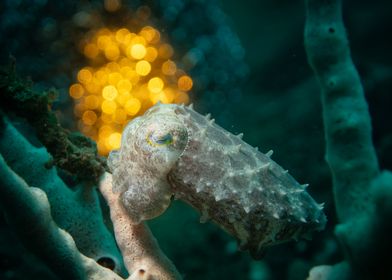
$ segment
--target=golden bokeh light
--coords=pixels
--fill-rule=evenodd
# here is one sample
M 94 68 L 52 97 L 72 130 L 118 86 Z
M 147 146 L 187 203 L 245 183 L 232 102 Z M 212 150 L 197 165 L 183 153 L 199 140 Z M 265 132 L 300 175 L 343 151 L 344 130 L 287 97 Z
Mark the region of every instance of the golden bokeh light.
M 136 73 L 142 76 L 146 76 L 150 73 L 151 69 L 151 67 L 150 63 L 144 60 L 137 62 L 136 65 L 135 70 L 136 68 Z
M 146 49 L 144 45 L 139 43 L 135 44 L 130 47 L 130 54 L 132 58 L 137 59 L 143 59 L 146 54 Z
M 121 133 L 117 132 L 115 132 L 109 135 L 107 142 L 109 150 L 110 149 L 116 149 L 120 148 L 121 140 Z
M 155 78 L 151 78 L 148 83 L 148 88 L 150 92 L 154 93 L 158 93 L 163 89 L 164 85 L 164 84 L 161 78 L 157 77 L 153 77 Z
M 79 82 L 83 84 L 85 84 L 89 83 L 92 78 L 92 74 L 90 70 L 85 68 L 86 69 L 81 69 L 78 73 L 77 77 Z
M 162 65 L 162 73 L 166 75 L 173 75 L 175 74 L 177 69 L 176 64 L 172 61 L 170 60 L 166 60 Z
M 94 59 L 99 54 L 99 50 L 97 46 L 95 44 L 89 43 L 84 48 L 84 55 L 89 58 L 92 59 Z
M 127 113 L 132 116 L 136 115 L 139 111 L 141 107 L 141 101 L 140 103 L 139 99 L 133 98 L 131 98 L 127 100 L 125 104 L 125 108 Z
M 82 97 L 84 93 L 84 89 L 82 85 L 78 84 L 74 84 L 70 86 L 69 91 L 70 96 L 75 99 L 78 99 Z
M 101 107 L 103 112 L 110 115 L 114 114 L 115 110 L 116 110 L 117 106 L 116 102 L 109 100 L 104 100 L 102 103 Z
M 103 98 L 107 100 L 112 101 L 117 97 L 118 93 L 117 88 L 112 85 L 108 85 L 103 88 L 102 93 Z
M 88 125 L 92 125 L 96 122 L 97 118 L 97 116 L 95 112 L 90 110 L 88 110 L 84 112 L 82 118 L 84 124 Z
M 118 91 L 123 94 L 130 92 L 132 88 L 132 83 L 130 81 L 126 79 L 123 79 L 118 82 L 116 88 L 117 86 Z
M 173 48 L 168 44 L 162 44 L 158 49 L 158 53 L 161 58 L 165 59 L 169 59 L 173 54 Z
M 193 87 L 193 83 L 192 79 L 188 76 L 184 75 L 185 76 L 181 76 L 178 80 L 178 88 L 183 91 L 188 91 Z
M 98 108 L 100 104 L 100 100 L 97 96 L 93 95 L 88 95 L 84 100 L 84 105 L 85 105 L 87 109 L 91 109 L 93 110 Z
M 120 54 L 120 51 L 116 44 L 109 44 L 104 50 L 105 56 L 107 59 L 112 61 L 117 60 Z
M 118 10 L 119 8 L 120 10 L 121 4 L 121 0 L 104 0 L 104 5 L 105 9 L 109 12 L 114 12 Z
M 146 47 L 146 53 L 144 57 L 145 60 L 149 62 L 154 62 L 158 55 L 158 52 L 156 48 L 152 47 L 148 47 L 147 49 Z
M 81 52 L 90 62 L 90 66 L 80 69 L 77 74 L 77 81 L 69 87 L 69 94 L 75 101 L 74 113 L 78 120 L 78 127 L 82 132 L 96 141 L 99 153 L 106 156 L 111 150 L 120 148 L 121 142 L 121 133 L 128 122 L 134 118 L 142 114 L 149 108 L 158 102 L 169 103 L 187 104 L 189 100 L 188 91 L 193 87 L 193 81 L 183 70 L 179 69 L 172 57 L 174 56 L 174 50 L 172 46 L 162 40 L 160 32 L 151 26 L 145 26 L 137 33 L 126 28 L 111 30 L 104 28 L 91 32 L 81 45 Z M 121 0 L 107 0 L 104 7 L 110 12 L 117 10 L 121 7 Z

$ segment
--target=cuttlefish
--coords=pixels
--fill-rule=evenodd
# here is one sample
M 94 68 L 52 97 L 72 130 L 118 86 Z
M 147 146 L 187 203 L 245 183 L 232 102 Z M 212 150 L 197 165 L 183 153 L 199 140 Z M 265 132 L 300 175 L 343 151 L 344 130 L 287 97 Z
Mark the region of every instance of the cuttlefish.
M 238 240 L 240 249 L 249 250 L 254 257 L 259 257 L 266 247 L 307 236 L 313 231 L 324 229 L 326 218 L 322 210 L 323 205 L 315 202 L 305 189 L 307 185 L 301 185 L 284 169 L 271 159 L 271 151 L 264 154 L 242 140 L 242 135 L 234 135 L 217 125 L 209 115 L 204 116 L 193 110 L 192 106 L 169 104 L 157 104 L 140 117 L 136 118 L 129 123 L 122 134 L 121 148 L 110 153 L 108 163 L 113 175 L 113 191 L 121 193 L 121 201 L 135 224 L 158 216 L 166 210 L 174 198 L 183 200 L 201 213 L 201 223 L 210 219 Z

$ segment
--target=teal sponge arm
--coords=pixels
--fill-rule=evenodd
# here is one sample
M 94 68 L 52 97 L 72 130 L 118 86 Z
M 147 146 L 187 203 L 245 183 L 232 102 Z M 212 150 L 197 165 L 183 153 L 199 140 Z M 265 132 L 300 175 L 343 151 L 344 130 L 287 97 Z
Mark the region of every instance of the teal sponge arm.
M 8 166 L 0 153 L 0 175 L 2 182 L 0 189 L 0 201 L 4 207 L 5 213 L 8 220 L 22 241 L 25 246 L 46 262 L 53 272 L 61 279 L 76 279 L 81 280 L 86 279 L 93 280 L 108 279 L 119 280 L 123 279 L 112 271 L 99 265 L 92 259 L 85 256 L 79 252 L 71 235 L 64 230 L 58 227 L 53 220 L 49 202 L 45 192 L 39 188 L 29 186 L 25 181 Z
M 371 138 L 371 123 L 362 85 L 357 71 L 352 61 L 348 42 L 342 20 L 340 0 L 306 0 L 307 8 L 305 32 L 305 45 L 309 62 L 315 73 L 321 87 L 322 95 L 323 119 L 325 128 L 326 148 L 326 159 L 332 171 L 335 200 L 338 216 L 341 222 L 345 221 L 368 207 L 368 202 L 370 183 L 379 173 L 378 162 Z
M 65 279 L 86 279 L 86 275 L 82 264 L 82 260 L 80 255 L 76 248 L 75 244 L 71 237 L 58 227 L 53 221 L 51 216 L 49 203 L 45 193 L 41 189 L 30 187 L 16 174 L 11 170 L 0 154 L 0 175 L 2 179 L 2 188 L 0 188 L 0 201 L 5 207 L 8 220 L 24 240 L 24 244 L 46 261 L 51 264 L 51 268 Z
M 305 45 L 309 63 L 314 71 L 321 88 L 321 92 L 326 145 L 326 158 L 332 174 L 335 205 L 339 223 L 335 228 L 335 232 L 345 254 L 345 259 L 342 263 L 332 266 L 319 266 L 312 270 L 308 279 L 318 279 L 311 275 L 324 274 L 324 279 L 392 279 L 392 273 L 390 269 L 392 262 L 389 258 L 385 258 L 390 252 L 392 242 L 389 235 L 392 229 L 392 173 L 388 171 L 380 172 L 377 158 L 372 141 L 371 130 L 371 121 L 361 82 L 357 71 L 351 58 L 349 45 L 342 19 L 341 0 L 306 0 L 306 6 Z

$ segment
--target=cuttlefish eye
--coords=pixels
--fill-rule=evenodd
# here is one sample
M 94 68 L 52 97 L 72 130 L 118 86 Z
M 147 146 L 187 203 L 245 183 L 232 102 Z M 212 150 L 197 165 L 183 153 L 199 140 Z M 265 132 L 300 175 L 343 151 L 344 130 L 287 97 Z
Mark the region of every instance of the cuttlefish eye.
M 147 140 L 146 138 L 148 144 L 154 147 L 161 146 L 165 146 L 173 144 L 174 140 L 172 135 L 171 133 L 161 134 L 154 133 L 152 132 L 147 136 Z

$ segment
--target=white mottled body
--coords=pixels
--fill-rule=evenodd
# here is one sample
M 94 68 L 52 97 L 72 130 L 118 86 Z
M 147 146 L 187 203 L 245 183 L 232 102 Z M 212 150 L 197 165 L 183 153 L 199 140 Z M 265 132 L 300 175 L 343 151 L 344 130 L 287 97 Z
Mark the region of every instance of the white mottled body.
M 263 154 L 243 141 L 240 136 L 235 136 L 214 123 L 214 121 L 195 112 L 192 108 L 178 105 L 168 105 L 158 104 L 146 112 L 143 116 L 132 121 L 124 131 L 121 149 L 117 152 L 112 152 L 109 161 L 113 174 L 115 190 L 122 193 L 122 200 L 135 223 L 158 216 L 168 207 L 172 196 L 186 201 L 201 212 L 201 221 L 212 220 L 238 239 L 242 249 L 249 249 L 254 256 L 258 255 L 263 247 L 295 239 L 312 231 L 323 229 L 326 220 L 321 206 L 316 203 L 305 190 L 303 185 L 298 184 L 292 176 L 271 159 L 269 153 Z

